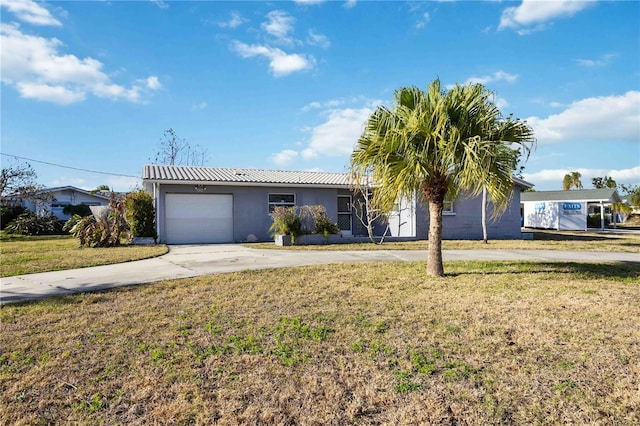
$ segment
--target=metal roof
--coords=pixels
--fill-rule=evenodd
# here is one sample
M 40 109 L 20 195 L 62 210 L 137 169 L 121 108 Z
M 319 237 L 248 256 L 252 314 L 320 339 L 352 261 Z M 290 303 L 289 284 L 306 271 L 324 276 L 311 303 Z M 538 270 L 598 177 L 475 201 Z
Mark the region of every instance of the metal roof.
M 259 185 L 298 185 L 328 187 L 349 187 L 351 182 L 348 173 L 335 173 L 308 171 L 290 171 L 235 168 L 222 168 L 187 166 L 151 165 L 144 165 L 143 180 L 155 182 L 168 183 L 234 184 Z
M 153 165 L 145 165 L 143 171 L 143 180 L 154 182 L 181 184 L 222 184 L 259 186 L 278 185 L 299 185 L 321 187 L 338 187 L 347 188 L 352 186 L 352 182 L 348 173 L 338 173 L 307 171 L 291 171 L 237 168 L 224 168 L 189 166 Z M 514 183 L 525 188 L 530 188 L 535 185 L 514 176 Z
M 513 176 L 514 185 L 515 184 L 525 188 L 531 188 L 535 185 L 523 179 Z
M 520 198 L 521 202 L 564 201 L 602 202 L 612 203 L 622 201 L 615 188 L 606 188 L 604 189 L 571 190 L 551 191 L 543 191 L 525 192 L 521 193 Z

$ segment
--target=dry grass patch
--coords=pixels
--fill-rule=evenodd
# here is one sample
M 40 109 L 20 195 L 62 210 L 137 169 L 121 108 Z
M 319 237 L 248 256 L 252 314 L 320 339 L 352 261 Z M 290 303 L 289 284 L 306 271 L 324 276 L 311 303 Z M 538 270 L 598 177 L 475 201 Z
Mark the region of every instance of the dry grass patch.
M 460 262 L 446 264 L 448 275 L 444 280 L 426 277 L 424 262 L 330 265 L 237 273 L 169 281 L 142 286 L 3 306 L 0 312 L 3 330 L 0 339 L 0 422 L 8 424 L 61 423 L 135 424 L 164 423 L 199 424 L 476 424 L 638 424 L 640 420 L 640 264 L 514 263 Z
M 487 244 L 477 240 L 444 240 L 442 246 L 444 250 L 469 250 L 473 249 L 508 250 L 575 250 L 640 253 L 640 234 L 621 234 L 589 232 L 559 231 L 552 231 L 536 230 L 532 231 L 534 238 L 530 240 L 489 240 Z M 276 246 L 272 243 L 264 243 L 246 244 L 247 247 L 262 249 L 306 250 L 427 250 L 429 241 L 422 241 L 396 242 L 387 241 L 380 245 L 369 243 L 310 245 L 282 247 Z
M 111 248 L 85 248 L 79 247 L 78 240 L 70 236 L 47 236 L 31 237 L 8 235 L 2 233 L 0 237 L 0 276 L 4 277 L 25 274 L 70 269 L 118 263 L 149 258 L 167 253 L 168 249 L 166 245 L 146 246 L 138 246 L 128 245 Z

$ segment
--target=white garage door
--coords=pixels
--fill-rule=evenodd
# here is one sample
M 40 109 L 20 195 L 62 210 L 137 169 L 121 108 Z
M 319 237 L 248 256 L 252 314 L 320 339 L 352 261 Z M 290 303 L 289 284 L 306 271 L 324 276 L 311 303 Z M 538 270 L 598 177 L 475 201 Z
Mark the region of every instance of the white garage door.
M 166 194 L 166 240 L 168 244 L 218 243 L 233 242 L 233 196 L 229 194 Z

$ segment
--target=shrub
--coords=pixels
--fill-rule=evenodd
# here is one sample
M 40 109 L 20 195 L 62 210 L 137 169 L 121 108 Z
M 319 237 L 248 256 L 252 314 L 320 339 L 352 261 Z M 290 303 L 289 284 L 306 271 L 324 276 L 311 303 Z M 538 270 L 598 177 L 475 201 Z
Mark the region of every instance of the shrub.
M 4 228 L 8 234 L 19 234 L 32 236 L 35 235 L 53 235 L 62 234 L 63 228 L 62 222 L 57 217 L 50 213 L 42 216 L 38 215 L 30 210 L 26 210 Z
M 91 211 L 88 205 L 82 203 L 77 205 L 66 205 L 63 209 L 63 214 L 71 216 L 77 215 L 83 217 L 91 215 Z
M 129 230 L 129 226 L 125 216 L 125 206 L 123 201 L 116 199 L 113 193 L 112 193 L 107 211 L 104 216 L 100 215 L 91 215 L 84 217 L 76 215 L 69 219 L 65 225 L 65 229 L 68 229 L 73 236 L 79 239 L 82 246 L 93 247 L 111 247 L 120 245 L 122 236 L 126 236 Z
M 332 222 L 328 215 L 326 214 L 326 210 L 324 206 L 314 206 L 318 208 L 314 217 L 315 233 L 320 234 L 327 236 L 331 234 L 336 234 L 340 232 L 340 229 L 337 224 Z
M 303 224 L 305 224 L 304 230 L 308 233 L 322 234 L 326 236 L 330 234 L 337 234 L 340 230 L 337 224 L 333 223 L 327 214 L 325 206 L 319 205 L 300 206 L 300 214 Z
M 0 229 L 5 229 L 6 226 L 20 215 L 26 211 L 25 207 L 19 206 L 4 206 L 0 208 Z
M 272 215 L 273 222 L 269 229 L 269 231 L 272 237 L 276 235 L 290 235 L 294 241 L 296 237 L 302 234 L 302 225 L 301 218 L 296 213 L 296 207 L 278 207 L 280 206 L 274 208 Z
M 125 198 L 126 212 L 127 219 L 131 227 L 132 235 L 136 237 L 148 237 L 157 238 L 155 218 L 155 209 L 153 205 L 153 198 L 150 194 L 143 190 L 129 193 Z
M 330 218 L 327 216 L 325 207 L 321 205 L 309 205 L 311 206 L 291 207 L 275 207 L 272 216 L 273 222 L 269 230 L 272 237 L 276 235 L 291 235 L 294 243 L 297 236 L 305 234 L 322 234 L 326 236 L 340 232 L 338 225 L 331 222 Z

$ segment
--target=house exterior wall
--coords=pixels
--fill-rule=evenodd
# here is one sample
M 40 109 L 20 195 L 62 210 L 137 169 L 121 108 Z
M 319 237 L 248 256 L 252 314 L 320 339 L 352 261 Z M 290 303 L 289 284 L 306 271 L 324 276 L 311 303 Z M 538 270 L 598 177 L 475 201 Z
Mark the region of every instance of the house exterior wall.
M 295 194 L 295 200 L 296 206 L 309 205 L 324 205 L 328 215 L 333 222 L 337 221 L 337 195 L 350 195 L 348 189 L 344 194 L 340 189 L 330 188 L 308 188 L 279 186 L 269 187 L 247 186 L 221 186 L 207 185 L 206 194 L 233 194 L 233 238 L 235 242 L 247 241 L 248 237 L 252 234 L 260 241 L 268 241 L 272 240 L 268 230 L 272 223 L 269 211 L 268 197 L 270 193 Z M 162 184 L 159 187 L 157 213 L 157 223 L 159 228 L 160 242 L 165 242 L 166 233 L 165 202 L 167 193 L 198 194 L 194 185 Z M 144 188 L 153 195 L 153 188 L 150 184 Z
M 443 239 L 453 240 L 457 239 L 476 240 L 483 238 L 482 227 L 482 196 L 470 197 L 459 196 L 453 203 L 453 213 L 444 213 L 443 218 Z M 490 220 L 492 212 L 490 203 L 488 203 L 487 216 L 487 234 L 489 239 L 521 239 L 520 196 L 520 190 L 515 190 L 511 201 L 504 214 L 495 221 Z M 428 237 L 429 215 L 428 209 L 423 201 L 417 211 L 416 225 L 418 229 L 417 236 L 420 240 Z M 421 222 L 426 226 L 420 226 Z
M 323 205 L 332 221 L 337 223 L 337 195 L 348 195 L 352 197 L 352 206 L 358 198 L 349 189 L 293 187 L 284 185 L 271 187 L 261 186 L 207 185 L 206 194 L 233 194 L 233 240 L 237 242 L 248 241 L 251 234 L 261 241 L 272 241 L 268 231 L 272 223 L 268 200 L 270 193 L 295 194 L 295 206 L 310 205 Z M 454 201 L 454 213 L 443 215 L 443 239 L 482 239 L 481 206 L 481 196 L 469 198 L 461 197 Z M 495 222 L 488 219 L 487 224 L 488 238 L 493 239 L 521 239 L 520 192 L 517 186 L 512 199 L 504 214 Z M 157 200 L 156 211 L 160 242 L 166 242 L 165 202 L 167 193 L 198 194 L 193 184 L 156 184 Z M 418 197 L 415 204 L 415 216 L 414 221 L 415 235 L 406 237 L 418 239 L 428 239 L 429 219 L 428 204 Z M 357 236 L 367 236 L 366 227 L 352 213 L 352 235 Z M 154 185 L 146 181 L 143 186 L 149 193 L 154 194 Z M 377 235 L 385 231 L 386 225 L 376 224 L 375 229 Z M 487 216 L 491 215 L 490 203 Z

